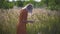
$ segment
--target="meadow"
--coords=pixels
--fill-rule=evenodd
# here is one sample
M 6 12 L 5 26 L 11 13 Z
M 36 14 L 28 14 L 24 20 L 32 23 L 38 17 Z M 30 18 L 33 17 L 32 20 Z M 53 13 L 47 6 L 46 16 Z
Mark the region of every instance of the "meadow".
M 41 8 L 34 8 L 33 11 L 31 18 L 28 14 L 28 19 L 26 20 L 34 20 L 34 23 L 30 23 L 26 24 L 27 33 L 30 34 L 60 34 L 60 13 L 59 15 L 60 12 L 56 11 L 53 11 Z M 14 9 L 4 10 L 6 9 L 0 10 L 0 34 L 16 34 L 16 26 L 18 22 L 18 19 L 20 8 L 12 8 Z

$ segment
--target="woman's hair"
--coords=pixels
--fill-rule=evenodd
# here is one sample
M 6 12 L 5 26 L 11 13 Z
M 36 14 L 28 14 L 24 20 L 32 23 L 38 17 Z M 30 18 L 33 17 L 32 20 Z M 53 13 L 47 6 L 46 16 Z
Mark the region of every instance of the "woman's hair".
M 30 13 L 32 13 L 33 5 L 31 4 L 27 4 L 26 6 L 21 9 L 25 9 Z

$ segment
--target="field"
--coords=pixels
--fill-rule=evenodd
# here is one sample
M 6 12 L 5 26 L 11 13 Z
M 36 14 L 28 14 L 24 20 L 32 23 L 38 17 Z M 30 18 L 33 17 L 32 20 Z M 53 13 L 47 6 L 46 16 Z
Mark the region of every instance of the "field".
M 28 19 L 26 20 L 34 20 L 34 23 L 30 23 L 26 24 L 27 28 L 26 26 L 27 32 L 29 34 L 60 34 L 60 20 L 59 22 L 60 18 L 59 19 L 60 15 L 59 12 L 60 14 L 60 12 L 48 10 L 43 8 L 34 8 L 33 11 L 32 16 L 29 16 L 28 14 Z M 0 10 L 0 34 L 16 34 L 16 26 L 18 22 L 18 18 L 19 14 L 21 8 L 15 8 L 7 10 L 2 9 L 4 10 Z

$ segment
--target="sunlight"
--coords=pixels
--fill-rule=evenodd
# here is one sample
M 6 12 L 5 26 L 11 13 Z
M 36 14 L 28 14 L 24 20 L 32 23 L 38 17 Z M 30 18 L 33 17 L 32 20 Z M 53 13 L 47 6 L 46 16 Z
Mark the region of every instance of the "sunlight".
M 39 2 L 42 0 L 35 0 L 33 1 Z M 13 0 L 9 0 L 11 3 Z M 24 1 L 28 1 L 30 0 L 26 0 Z M 25 0 L 20 0 L 23 1 Z M 15 0 L 16 1 L 18 0 Z
M 13 0 L 8 0 L 11 2 Z
M 8 0 L 11 2 L 13 1 L 13 0 Z M 16 1 L 18 0 L 14 0 L 14 1 Z
M 40 2 L 42 0 L 35 0 L 36 2 Z

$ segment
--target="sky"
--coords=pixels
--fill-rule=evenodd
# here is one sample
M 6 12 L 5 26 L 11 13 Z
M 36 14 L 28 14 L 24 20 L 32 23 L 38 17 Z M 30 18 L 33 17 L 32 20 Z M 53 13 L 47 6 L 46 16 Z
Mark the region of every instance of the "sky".
M 42 0 L 35 0 L 36 2 L 40 2 Z M 13 0 L 8 0 L 11 2 Z M 26 0 L 28 1 L 30 0 Z M 16 1 L 17 0 L 15 0 L 15 1 Z

